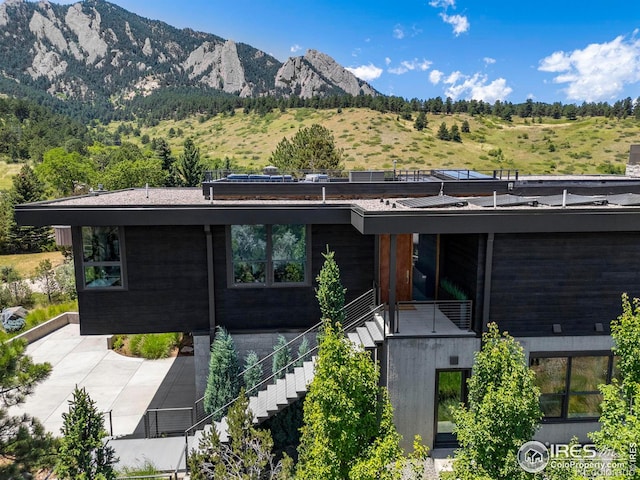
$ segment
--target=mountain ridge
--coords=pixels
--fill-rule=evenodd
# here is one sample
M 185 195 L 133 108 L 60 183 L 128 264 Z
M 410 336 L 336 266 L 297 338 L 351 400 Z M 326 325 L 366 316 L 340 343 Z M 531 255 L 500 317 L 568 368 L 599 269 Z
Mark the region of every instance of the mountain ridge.
M 208 88 L 241 97 L 258 97 L 268 95 L 283 97 L 298 96 L 306 98 L 339 94 L 360 95 L 380 95 L 377 91 L 322 52 L 310 49 L 304 56 L 289 58 L 284 62 L 250 45 L 191 29 L 179 29 L 161 21 L 144 18 L 105 0 L 87 0 L 69 5 L 60 5 L 48 1 L 6 0 L 0 4 L 0 75 L 30 89 L 47 92 L 52 97 L 86 102 L 107 101 L 117 106 L 138 95 L 148 95 L 167 86 L 178 87 Z

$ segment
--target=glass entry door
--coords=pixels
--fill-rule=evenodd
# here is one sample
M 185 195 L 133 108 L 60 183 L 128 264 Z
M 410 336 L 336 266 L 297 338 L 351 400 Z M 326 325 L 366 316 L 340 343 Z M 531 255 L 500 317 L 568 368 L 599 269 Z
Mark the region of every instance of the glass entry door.
M 453 431 L 455 425 L 451 411 L 451 408 L 466 402 L 466 383 L 471 371 L 467 369 L 459 369 L 457 370 L 436 370 L 435 434 L 435 446 L 444 447 L 457 445 L 457 441 Z

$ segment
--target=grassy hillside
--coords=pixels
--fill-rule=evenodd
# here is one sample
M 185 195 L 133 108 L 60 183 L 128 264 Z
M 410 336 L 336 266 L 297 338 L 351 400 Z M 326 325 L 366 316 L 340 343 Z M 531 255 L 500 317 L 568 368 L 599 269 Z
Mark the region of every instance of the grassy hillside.
M 238 112 L 233 116 L 219 115 L 210 119 L 194 117 L 178 122 L 168 121 L 151 128 L 141 128 L 141 136 L 122 138 L 139 144 L 142 136 L 163 137 L 170 142 L 174 155 L 179 154 L 185 137 L 192 136 L 204 159 L 230 158 L 242 165 L 259 169 L 269 164 L 269 156 L 283 136 L 290 138 L 301 128 L 318 122 L 333 131 L 337 146 L 345 150 L 345 169 L 392 169 L 394 159 L 399 169 L 460 168 L 487 170 L 499 168 L 517 168 L 523 173 L 541 174 L 562 173 L 566 174 L 605 173 L 616 168 L 624 170 L 631 144 L 640 143 L 640 122 L 631 118 L 620 120 L 600 117 L 580 119 L 573 121 L 543 118 L 541 124 L 516 117 L 510 123 L 494 117 L 472 117 L 465 114 L 445 115 L 428 115 L 428 127 L 420 133 L 413 128 L 413 120 L 404 120 L 393 114 L 353 108 L 339 112 L 335 110 L 291 109 L 284 112 L 276 111 L 263 116 Z M 462 143 L 438 140 L 436 134 L 441 123 L 460 126 L 465 119 L 469 122 L 470 132 L 462 134 Z M 114 131 L 118 124 L 109 126 Z

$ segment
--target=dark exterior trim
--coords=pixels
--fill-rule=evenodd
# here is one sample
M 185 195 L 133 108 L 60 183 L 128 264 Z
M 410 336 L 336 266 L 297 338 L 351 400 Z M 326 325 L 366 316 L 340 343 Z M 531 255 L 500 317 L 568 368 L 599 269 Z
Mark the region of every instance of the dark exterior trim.
M 55 224 L 60 225 L 81 225 L 85 226 L 128 225 L 142 226 L 151 225 L 214 225 L 237 224 L 312 224 L 350 224 L 350 205 L 321 204 L 276 206 L 260 204 L 237 205 L 130 207 L 119 206 L 92 207 L 46 206 L 38 204 L 29 204 L 16 207 L 16 220 L 21 225 L 43 226 Z
M 483 311 L 482 312 L 482 332 L 488 331 L 488 325 L 490 313 L 491 285 L 492 273 L 493 257 L 494 235 L 493 233 L 489 233 L 487 237 L 486 244 L 485 269 L 484 286 Z
M 362 234 L 402 233 L 453 234 L 486 233 L 584 232 L 640 231 L 640 209 L 636 208 L 623 209 L 604 207 L 589 209 L 564 209 L 532 208 L 528 210 L 500 210 L 482 211 L 475 210 L 447 212 L 421 211 L 366 212 L 355 206 L 351 213 L 351 223 Z
M 206 238 L 207 260 L 208 291 L 209 319 L 210 330 L 209 334 L 213 337 L 216 327 L 215 304 L 215 287 L 214 264 L 214 254 L 212 234 L 210 225 L 206 225 L 204 228 Z

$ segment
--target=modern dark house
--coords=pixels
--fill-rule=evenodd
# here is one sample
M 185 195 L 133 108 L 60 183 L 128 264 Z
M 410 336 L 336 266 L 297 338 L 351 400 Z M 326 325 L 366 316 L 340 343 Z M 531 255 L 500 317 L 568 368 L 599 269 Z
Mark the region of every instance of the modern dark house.
M 20 224 L 71 226 L 82 334 L 184 331 L 194 333 L 197 384 L 202 392 L 207 372 L 209 345 L 217 324 L 230 330 L 240 350 L 271 351 L 277 333 L 295 334 L 317 323 L 320 315 L 313 287 L 328 247 L 335 253 L 349 301 L 371 290 L 384 320 L 379 332 L 360 332 L 363 346 L 372 346 L 394 406 L 396 425 L 408 444 L 416 433 L 431 447 L 450 444 L 453 439 L 446 405 L 464 400 L 465 384 L 488 322 L 495 322 L 522 343 L 540 384 L 545 418 L 537 437 L 554 443 L 596 430 L 600 397 L 597 386 L 615 375 L 609 324 L 621 312 L 621 293 L 640 297 L 640 180 L 627 177 L 528 179 L 440 171 L 396 176 L 390 181 L 353 176 L 352 181 L 272 182 L 268 178 L 204 181 L 202 189 L 137 189 L 109 192 L 18 206 L 16 212 Z

